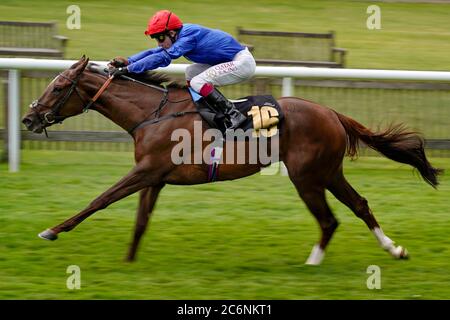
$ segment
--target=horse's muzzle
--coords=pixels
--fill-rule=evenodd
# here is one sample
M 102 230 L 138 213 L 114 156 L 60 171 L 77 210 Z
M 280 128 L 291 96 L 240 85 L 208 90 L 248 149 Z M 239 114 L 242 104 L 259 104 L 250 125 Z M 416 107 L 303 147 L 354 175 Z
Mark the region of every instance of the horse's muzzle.
M 22 123 L 24 124 L 27 129 L 27 130 L 31 131 L 35 133 L 42 133 L 42 132 L 44 128 L 42 124 L 39 120 L 38 117 L 33 114 L 32 115 L 28 115 L 26 116 L 22 119 Z

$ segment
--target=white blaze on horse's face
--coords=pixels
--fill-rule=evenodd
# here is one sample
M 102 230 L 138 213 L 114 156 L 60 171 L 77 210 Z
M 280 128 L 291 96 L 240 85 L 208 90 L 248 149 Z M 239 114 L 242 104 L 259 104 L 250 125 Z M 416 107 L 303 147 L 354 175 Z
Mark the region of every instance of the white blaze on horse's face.
M 60 75 L 59 74 L 56 76 L 55 77 L 49 84 L 46 89 L 47 91 L 48 87 L 49 89 L 51 85 L 57 80 Z
M 38 106 L 38 102 L 39 101 L 35 100 L 31 103 L 30 102 L 29 108 L 32 109 L 37 107 Z
M 55 77 L 49 84 L 46 88 L 45 91 L 47 91 L 51 86 L 58 78 L 60 76 L 59 74 L 55 76 Z M 39 100 L 36 100 L 32 102 L 29 106 L 30 109 L 36 108 L 38 106 L 37 101 Z

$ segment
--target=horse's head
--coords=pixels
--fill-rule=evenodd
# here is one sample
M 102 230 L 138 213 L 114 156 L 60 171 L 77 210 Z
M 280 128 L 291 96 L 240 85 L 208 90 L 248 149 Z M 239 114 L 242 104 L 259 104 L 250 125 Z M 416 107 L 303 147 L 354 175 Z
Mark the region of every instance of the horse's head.
M 60 123 L 66 118 L 80 114 L 83 110 L 83 106 L 87 103 L 77 87 L 80 78 L 89 61 L 84 55 L 79 61 L 74 64 L 68 69 L 59 74 L 48 86 L 40 98 L 32 102 L 30 106 L 30 110 L 24 117 L 22 121 L 28 130 L 37 133 L 41 133 L 46 128 L 56 123 Z

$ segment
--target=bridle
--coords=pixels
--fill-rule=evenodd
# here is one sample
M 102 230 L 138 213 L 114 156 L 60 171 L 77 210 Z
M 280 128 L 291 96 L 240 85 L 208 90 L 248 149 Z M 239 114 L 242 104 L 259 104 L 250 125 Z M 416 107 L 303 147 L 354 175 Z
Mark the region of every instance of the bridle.
M 85 106 L 90 106 L 90 102 L 86 103 L 85 99 L 82 96 L 78 88 L 77 89 L 78 82 L 81 76 L 81 73 L 73 80 L 61 73 L 59 73 L 58 77 L 60 76 L 67 80 L 71 82 L 71 86 L 66 92 L 62 99 L 56 102 L 53 106 L 49 106 L 42 103 L 37 99 L 30 104 L 30 108 L 36 113 L 40 121 L 43 126 L 46 136 L 48 137 L 46 126 L 50 125 L 56 122 L 61 123 L 68 117 L 59 115 L 61 109 L 70 97 L 74 91 L 75 91 Z M 43 114 L 38 112 L 35 108 L 39 106 L 42 106 L 51 110 Z

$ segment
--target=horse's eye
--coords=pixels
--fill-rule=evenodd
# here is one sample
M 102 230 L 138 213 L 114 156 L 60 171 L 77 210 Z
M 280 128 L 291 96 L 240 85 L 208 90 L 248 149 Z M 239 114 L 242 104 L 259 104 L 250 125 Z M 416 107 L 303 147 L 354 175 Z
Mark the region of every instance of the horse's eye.
M 55 87 L 52 91 L 53 94 L 57 95 L 61 93 L 62 89 L 61 87 Z

